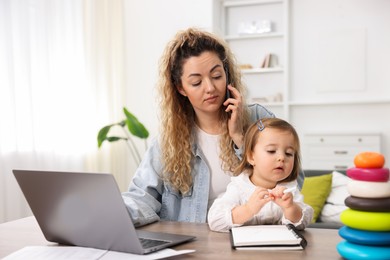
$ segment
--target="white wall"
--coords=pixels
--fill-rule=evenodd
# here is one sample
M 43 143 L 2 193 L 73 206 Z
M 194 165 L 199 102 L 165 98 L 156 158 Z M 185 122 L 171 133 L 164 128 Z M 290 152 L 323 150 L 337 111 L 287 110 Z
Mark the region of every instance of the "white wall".
M 193 26 L 206 29 L 211 31 L 212 25 L 212 1 L 206 0 L 188 0 L 184 1 L 180 0 L 129 0 L 125 2 L 126 36 L 127 84 L 126 107 L 146 126 L 150 133 L 149 141 L 158 134 L 159 122 L 158 117 L 158 109 L 156 85 L 158 73 L 158 62 L 168 41 L 172 39 L 177 31 Z M 129 180 L 137 167 L 133 166 L 130 173 Z M 139 147 L 145 147 L 139 141 Z
M 292 102 L 300 105 L 292 106 L 290 119 L 297 128 L 303 142 L 305 133 L 380 133 L 382 138 L 381 150 L 387 159 L 386 167 L 390 167 L 390 122 L 388 114 L 390 109 L 390 0 L 374 0 L 370 1 L 360 0 L 291 0 L 291 91 L 290 95 Z M 303 105 L 307 103 L 317 103 L 322 105 Z
M 370 1 L 362 0 L 291 0 L 291 7 L 291 77 L 292 89 L 290 96 L 293 101 L 323 101 L 332 100 L 351 101 L 373 99 L 390 99 L 390 0 L 374 0 Z

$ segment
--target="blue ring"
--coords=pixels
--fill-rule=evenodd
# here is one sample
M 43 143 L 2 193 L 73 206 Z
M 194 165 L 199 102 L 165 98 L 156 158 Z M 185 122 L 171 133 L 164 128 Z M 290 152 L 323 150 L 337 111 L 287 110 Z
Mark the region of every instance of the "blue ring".
M 382 260 L 390 260 L 390 247 L 370 246 L 362 245 L 351 243 L 345 240 L 344 240 L 337 244 L 337 250 L 338 252 L 343 258 L 348 259 L 360 260 L 362 259 L 373 260 L 371 259 Z
M 365 245 L 390 246 L 390 232 L 372 231 L 366 231 L 352 228 L 345 226 L 344 226 L 340 228 L 338 232 L 340 236 L 349 242 Z

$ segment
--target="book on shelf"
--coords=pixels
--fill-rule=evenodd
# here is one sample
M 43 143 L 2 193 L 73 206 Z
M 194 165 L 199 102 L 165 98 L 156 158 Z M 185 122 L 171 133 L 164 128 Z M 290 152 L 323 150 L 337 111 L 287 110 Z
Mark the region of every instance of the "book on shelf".
M 276 55 L 270 53 L 265 56 L 261 65 L 261 68 L 268 68 L 277 67 L 278 65 L 278 60 Z
M 303 235 L 291 224 L 285 225 L 257 225 L 234 227 L 230 229 L 230 237 L 232 248 L 239 250 L 303 250 L 307 246 L 307 242 Z

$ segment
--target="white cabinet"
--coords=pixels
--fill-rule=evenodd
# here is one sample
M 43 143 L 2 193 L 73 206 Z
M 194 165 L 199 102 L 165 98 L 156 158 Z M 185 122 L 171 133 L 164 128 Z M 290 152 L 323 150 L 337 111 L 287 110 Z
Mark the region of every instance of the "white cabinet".
M 279 109 L 278 116 L 284 118 L 288 117 L 287 105 L 288 97 L 288 65 L 289 61 L 288 44 L 288 13 L 288 0 L 253 0 L 249 1 L 237 0 L 223 1 L 220 1 L 219 31 L 222 33 L 224 38 L 228 43 L 236 57 L 238 64 L 242 65 L 243 82 L 248 86 L 248 102 L 255 102 L 268 106 L 272 106 L 272 110 Z M 268 54 L 273 54 L 269 66 L 263 66 L 263 62 Z
M 354 166 L 354 158 L 358 153 L 370 151 L 373 152 L 381 152 L 381 138 L 380 134 L 370 133 L 364 134 L 308 134 L 304 136 L 304 145 L 302 148 L 302 157 L 303 169 L 313 169 L 336 170 L 345 170 Z

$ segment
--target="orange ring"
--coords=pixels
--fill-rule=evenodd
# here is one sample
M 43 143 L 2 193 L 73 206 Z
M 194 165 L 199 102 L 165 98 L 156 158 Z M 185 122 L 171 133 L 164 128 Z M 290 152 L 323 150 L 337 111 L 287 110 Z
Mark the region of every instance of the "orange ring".
M 379 153 L 375 152 L 362 152 L 355 156 L 354 161 L 355 166 L 358 168 L 381 168 L 383 167 L 385 163 L 385 159 L 383 155 Z

